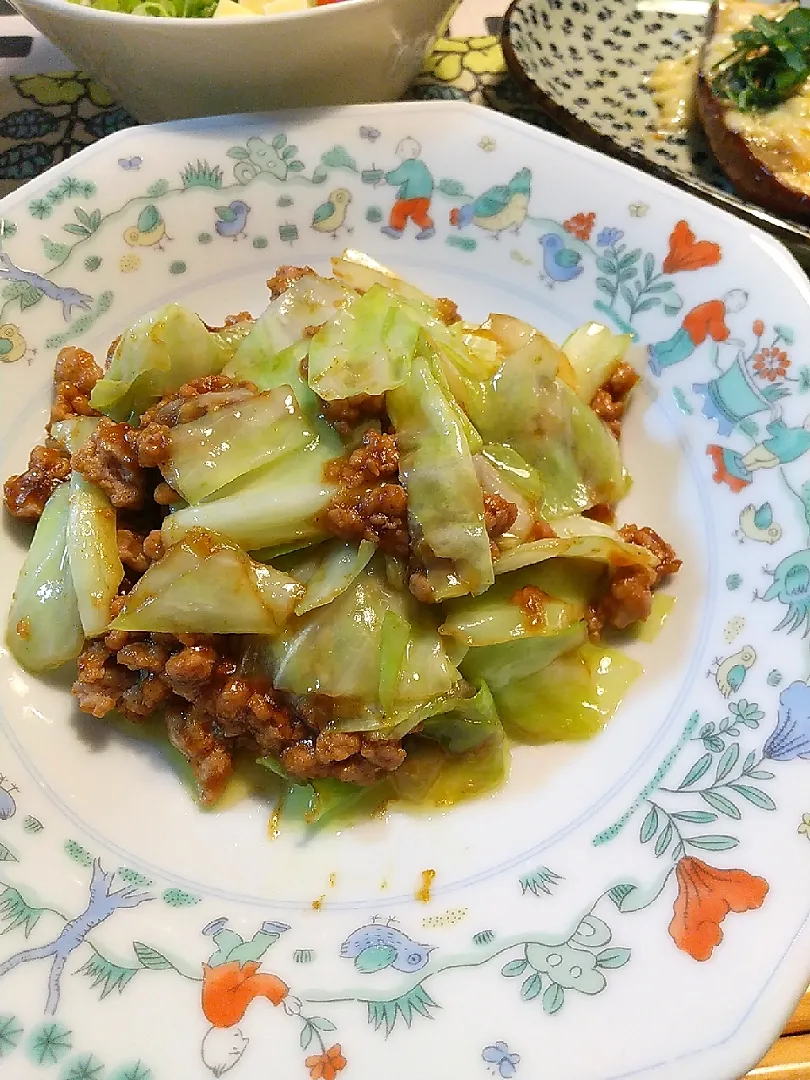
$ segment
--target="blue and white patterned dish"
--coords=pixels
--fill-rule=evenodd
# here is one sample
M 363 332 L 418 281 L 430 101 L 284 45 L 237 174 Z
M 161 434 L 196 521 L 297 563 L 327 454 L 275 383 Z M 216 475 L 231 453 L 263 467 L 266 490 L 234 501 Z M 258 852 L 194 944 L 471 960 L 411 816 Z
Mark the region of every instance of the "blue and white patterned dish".
M 788 246 L 805 267 L 810 266 L 810 228 L 776 216 L 737 195 L 716 164 L 698 122 L 687 131 L 662 132 L 657 109 L 646 81 L 662 61 L 682 58 L 701 44 L 708 4 L 640 4 L 635 0 L 578 0 L 568 5 L 559 0 L 513 0 L 504 19 L 503 40 L 504 54 L 509 70 L 532 101 L 575 139 L 647 171 L 741 217 L 771 233 Z
M 293 115 L 240 117 L 130 130 L 102 141 L 9 197 L 0 206 L 0 461 L 4 476 L 19 469 L 43 428 L 55 351 L 73 341 L 101 355 L 120 329 L 170 297 L 184 301 L 214 325 L 231 311 L 265 306 L 265 280 L 283 261 L 327 269 L 329 256 L 349 245 L 391 265 L 422 288 L 453 297 L 470 318 L 501 310 L 529 319 L 556 339 L 594 317 L 633 335 L 646 376 L 625 428 L 625 454 L 635 484 L 622 517 L 658 528 L 684 559 L 673 611 L 655 642 L 633 646 L 646 669 L 605 734 L 585 745 L 518 748 L 505 790 L 443 814 L 389 817 L 328 837 L 268 836 L 269 807 L 249 798 L 216 813 L 200 813 L 154 747 L 73 711 L 66 678 L 33 680 L 0 651 L 0 1067 L 15 1080 L 183 1080 L 228 1074 L 236 1080 L 360 1080 L 462 1077 L 733 1079 L 757 1061 L 806 986 L 810 962 L 810 761 L 810 692 L 806 635 L 810 620 L 810 369 L 802 361 L 810 335 L 810 288 L 792 259 L 767 236 L 641 173 L 495 113 L 455 103 L 415 103 Z M 403 207 L 393 171 L 415 144 L 434 181 L 427 206 Z M 0 605 L 5 611 L 28 537 L 4 521 Z

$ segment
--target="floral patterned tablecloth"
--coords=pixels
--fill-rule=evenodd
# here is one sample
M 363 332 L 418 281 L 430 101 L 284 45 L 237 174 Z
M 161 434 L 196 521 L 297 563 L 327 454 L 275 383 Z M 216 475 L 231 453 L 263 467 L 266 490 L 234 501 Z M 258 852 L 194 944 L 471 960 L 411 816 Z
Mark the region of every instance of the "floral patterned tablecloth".
M 77 71 L 53 71 L 46 74 L 19 74 L 0 79 L 0 197 L 96 140 L 136 123 L 123 108 L 117 105 L 107 90 L 85 73 Z M 549 127 L 549 123 L 525 98 L 507 74 L 498 36 L 490 34 L 472 37 L 445 37 L 437 43 L 422 73 L 408 94 L 409 98 L 469 100 L 520 116 L 530 122 Z

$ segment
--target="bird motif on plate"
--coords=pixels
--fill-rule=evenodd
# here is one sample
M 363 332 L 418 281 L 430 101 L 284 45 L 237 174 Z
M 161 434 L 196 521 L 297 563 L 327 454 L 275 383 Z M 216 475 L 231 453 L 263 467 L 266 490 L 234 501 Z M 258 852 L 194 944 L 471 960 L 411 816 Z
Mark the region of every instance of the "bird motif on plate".
M 166 223 L 157 207 L 153 204 L 149 204 L 142 209 L 139 215 L 135 226 L 125 229 L 123 236 L 125 243 L 131 247 L 151 247 L 162 251 L 164 242 L 172 239 L 166 234 Z
M 217 217 L 214 228 L 218 235 L 225 238 L 230 238 L 235 241 L 244 236 L 248 218 L 251 208 L 242 200 L 235 200 L 226 206 L 218 206 L 214 207 Z
M 582 274 L 583 270 L 581 254 L 572 248 L 567 246 L 565 240 L 557 234 L 551 233 L 545 233 L 539 240 L 543 255 L 543 275 L 551 288 L 556 283 L 564 283 L 574 280 Z
M 344 958 L 353 959 L 356 969 L 365 974 L 371 974 L 388 968 L 405 973 L 415 972 L 426 966 L 434 947 L 418 943 L 391 925 L 374 921 L 352 932 L 341 945 L 340 955 Z
M 488 232 L 497 239 L 504 231 L 511 230 L 517 234 L 527 218 L 531 191 L 531 171 L 527 168 L 521 168 L 507 184 L 490 187 L 481 195 L 470 202 L 451 210 L 449 216 L 450 224 L 460 229 L 472 224 Z
M 716 670 L 708 673 L 713 676 L 720 692 L 726 699 L 741 689 L 748 672 L 755 662 L 757 657 L 755 649 L 750 645 L 746 645 L 737 652 L 724 659 L 719 658 L 715 660 Z
M 313 215 L 312 224 L 313 229 L 323 234 L 330 234 L 335 237 L 339 230 L 345 226 L 348 208 L 352 200 L 351 192 L 344 188 L 339 188 L 330 193 L 327 200 L 316 208 Z
M 761 542 L 771 544 L 778 542 L 782 536 L 782 528 L 778 523 L 774 522 L 772 506 L 768 501 L 757 507 L 753 504 L 747 504 L 739 514 L 739 528 L 734 534 L 742 544 L 746 538 L 756 542 Z

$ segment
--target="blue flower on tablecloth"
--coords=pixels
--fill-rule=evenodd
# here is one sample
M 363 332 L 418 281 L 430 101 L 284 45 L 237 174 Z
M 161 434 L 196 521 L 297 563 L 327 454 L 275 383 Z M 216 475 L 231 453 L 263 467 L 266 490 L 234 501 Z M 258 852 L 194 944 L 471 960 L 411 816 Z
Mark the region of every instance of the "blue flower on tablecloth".
M 135 125 L 136 121 L 122 107 L 118 107 L 107 110 L 85 120 L 84 125 L 86 131 L 94 138 L 99 139 L 111 134 Z
M 780 694 L 777 726 L 765 743 L 763 749 L 763 756 L 778 761 L 786 761 L 798 758 L 810 758 L 810 684 L 796 680 Z
M 597 247 L 609 247 L 617 243 L 623 238 L 624 234 L 622 230 L 615 227 L 604 227 L 598 234 L 596 240 Z
M 482 1058 L 490 1067 L 490 1071 L 507 1080 L 515 1075 L 517 1067 L 520 1061 L 520 1055 L 516 1053 L 510 1053 L 508 1045 L 504 1041 L 499 1041 L 486 1047 L 482 1052 Z

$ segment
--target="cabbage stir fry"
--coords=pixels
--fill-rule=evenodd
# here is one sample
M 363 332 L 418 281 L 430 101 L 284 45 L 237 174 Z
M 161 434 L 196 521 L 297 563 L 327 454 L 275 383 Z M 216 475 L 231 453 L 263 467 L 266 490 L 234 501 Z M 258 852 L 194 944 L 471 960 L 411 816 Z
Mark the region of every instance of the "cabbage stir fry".
M 470 326 L 449 300 L 432 298 L 359 253 L 346 252 L 326 279 L 307 268 L 282 267 L 268 283 L 272 300 L 258 319 L 241 312 L 216 329 L 171 303 L 126 330 L 111 346 L 103 373 L 90 354 L 73 346 L 59 352 L 48 437 L 31 452 L 28 469 L 4 485 L 7 510 L 37 524 L 8 615 L 7 643 L 16 660 L 30 673 L 77 663 L 73 693 L 82 711 L 159 726 L 190 766 L 203 804 L 217 803 L 239 761 L 256 761 L 304 806 L 309 821 L 372 809 L 394 799 L 438 807 L 498 786 L 508 769 L 509 743 L 580 739 L 600 730 L 641 668 L 605 637 L 648 619 L 656 586 L 681 566 L 671 548 L 649 527 L 614 525 L 616 505 L 629 488 L 619 446 L 621 421 L 636 375 L 624 358 L 630 340 L 591 322 L 558 347 L 534 327 L 504 314 Z

